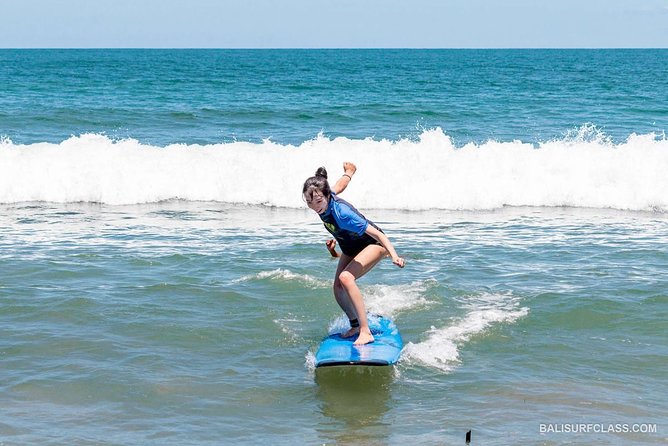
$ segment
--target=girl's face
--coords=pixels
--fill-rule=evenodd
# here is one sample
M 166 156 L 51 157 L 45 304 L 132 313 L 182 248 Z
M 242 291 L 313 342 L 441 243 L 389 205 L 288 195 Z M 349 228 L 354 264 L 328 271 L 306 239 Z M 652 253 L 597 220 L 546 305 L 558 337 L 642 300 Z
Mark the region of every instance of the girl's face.
M 317 191 L 314 191 L 310 200 L 306 198 L 306 202 L 309 208 L 310 208 L 319 214 L 323 214 L 327 209 L 328 205 L 328 201 L 322 194 Z

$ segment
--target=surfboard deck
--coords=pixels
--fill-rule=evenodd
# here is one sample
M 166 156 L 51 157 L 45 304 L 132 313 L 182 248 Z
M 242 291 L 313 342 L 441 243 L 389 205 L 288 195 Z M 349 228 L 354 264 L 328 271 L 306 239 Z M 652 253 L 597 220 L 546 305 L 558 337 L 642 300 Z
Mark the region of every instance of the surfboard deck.
M 368 319 L 370 328 L 375 340 L 371 343 L 359 346 L 352 345 L 357 337 L 343 338 L 340 333 L 331 334 L 322 341 L 315 357 L 315 367 L 344 366 L 387 366 L 395 364 L 399 359 L 403 344 L 401 336 L 393 321 L 383 316 L 369 315 Z

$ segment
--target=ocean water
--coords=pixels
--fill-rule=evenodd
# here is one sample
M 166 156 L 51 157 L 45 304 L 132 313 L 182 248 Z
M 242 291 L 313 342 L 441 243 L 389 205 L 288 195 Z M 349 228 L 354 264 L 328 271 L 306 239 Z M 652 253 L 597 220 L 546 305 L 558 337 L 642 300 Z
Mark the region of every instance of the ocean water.
M 0 50 L 0 444 L 274 444 L 429 445 L 462 444 L 469 429 L 473 445 L 564 444 L 642 445 L 667 443 L 668 293 L 668 141 L 668 50 Z M 354 161 L 359 169 L 343 196 L 385 230 L 408 265 L 400 270 L 386 260 L 359 282 L 369 310 L 393 317 L 406 343 L 397 367 L 353 370 L 314 370 L 313 357 L 323 336 L 346 325 L 330 291 L 336 263 L 324 247 L 328 234 L 300 197 L 301 183 L 323 164 L 336 179 L 344 161 Z

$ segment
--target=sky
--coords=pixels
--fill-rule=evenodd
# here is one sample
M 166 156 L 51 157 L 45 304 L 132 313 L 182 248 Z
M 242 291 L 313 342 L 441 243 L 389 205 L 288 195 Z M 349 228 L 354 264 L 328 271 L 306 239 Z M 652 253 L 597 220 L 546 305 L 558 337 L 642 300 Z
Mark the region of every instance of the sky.
M 0 48 L 634 48 L 668 48 L 668 0 L 180 0 L 0 0 Z

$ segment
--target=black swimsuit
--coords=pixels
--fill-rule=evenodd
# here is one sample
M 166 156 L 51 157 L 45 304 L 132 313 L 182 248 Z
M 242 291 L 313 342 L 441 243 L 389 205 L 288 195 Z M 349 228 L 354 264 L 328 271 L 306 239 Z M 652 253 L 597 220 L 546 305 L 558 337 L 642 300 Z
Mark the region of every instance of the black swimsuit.
M 343 253 L 353 258 L 369 245 L 380 244 L 376 239 L 365 233 L 366 229 L 370 225 L 382 232 L 375 224 L 367 219 L 356 209 L 348 202 L 339 198 L 332 191 L 327 210 L 324 213 L 319 215 L 324 224 L 325 228 L 332 234 L 337 241 Z

